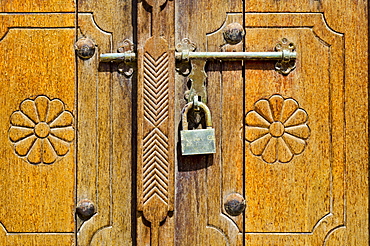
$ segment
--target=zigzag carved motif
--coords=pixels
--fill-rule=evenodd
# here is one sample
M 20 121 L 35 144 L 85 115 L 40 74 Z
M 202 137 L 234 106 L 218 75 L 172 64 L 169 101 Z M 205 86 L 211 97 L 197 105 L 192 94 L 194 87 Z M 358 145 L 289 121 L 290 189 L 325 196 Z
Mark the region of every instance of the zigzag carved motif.
M 143 202 L 144 204 L 152 197 L 156 195 L 166 204 L 168 204 L 169 171 L 168 166 L 169 165 L 168 158 L 168 139 L 158 128 L 154 128 L 144 139 L 143 158 Z
M 156 127 L 165 121 L 168 117 L 168 60 L 169 62 L 168 55 L 166 52 L 156 59 L 154 59 L 147 51 L 144 56 L 144 88 L 143 92 L 144 96 L 144 115 L 145 119 L 149 121 L 152 125 Z

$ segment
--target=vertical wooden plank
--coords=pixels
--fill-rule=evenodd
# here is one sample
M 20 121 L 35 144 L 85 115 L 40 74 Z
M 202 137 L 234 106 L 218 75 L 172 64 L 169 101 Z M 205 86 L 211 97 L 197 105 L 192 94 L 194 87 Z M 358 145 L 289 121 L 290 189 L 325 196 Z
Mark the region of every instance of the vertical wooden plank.
M 51 245 L 55 244 L 70 245 L 74 243 L 74 228 L 75 160 L 75 62 L 73 46 L 75 31 L 75 14 L 54 14 L 0 14 L 1 37 L 0 48 L 1 52 L 0 65 L 1 69 L 0 76 L 3 83 L 1 94 L 1 140 L 2 164 L 0 170 L 2 178 L 1 183 L 2 191 L 0 209 L 2 215 L 0 245 L 7 245 Z
M 78 58 L 78 146 L 77 203 L 83 200 L 89 201 L 93 203 L 95 208 L 95 214 L 86 221 L 77 217 L 78 227 L 78 243 L 81 245 L 90 245 L 94 238 L 106 233 L 105 228 L 112 225 L 112 220 L 111 213 L 112 209 L 111 200 L 111 175 L 112 167 L 111 158 L 112 146 L 111 142 L 112 136 L 111 98 L 111 80 L 109 64 L 99 65 L 99 58 L 98 54 L 101 52 L 109 52 L 111 49 L 111 42 L 109 34 L 99 29 L 95 24 L 92 18 L 91 14 L 80 14 L 78 19 L 79 23 L 79 31 L 85 35 L 78 37 L 91 40 L 97 50 L 92 58 L 84 59 Z M 108 240 L 103 237 L 102 241 Z
M 131 190 L 135 189 L 134 167 L 132 154 L 133 150 L 132 133 L 133 129 L 132 114 L 133 110 L 132 76 L 128 76 L 118 71 L 118 65 L 99 63 L 99 56 L 103 53 L 117 52 L 118 48 L 123 44 L 125 39 L 133 41 L 134 32 L 132 23 L 136 14 L 132 12 L 134 8 L 132 1 L 115 1 L 111 0 L 103 1 L 88 0 L 78 2 L 79 20 L 79 38 L 85 37 L 91 39 L 96 45 L 95 56 L 88 60 L 79 60 L 79 88 L 80 94 L 79 98 L 80 122 L 81 128 L 79 145 L 80 151 L 77 200 L 88 199 L 92 200 L 96 207 L 96 214 L 89 220 L 83 223 L 79 218 L 78 243 L 82 245 L 130 245 L 135 244 L 136 237 L 135 204 L 135 193 Z
M 347 245 L 367 245 L 369 242 L 369 168 L 368 150 L 369 146 L 368 123 L 369 84 L 368 79 L 368 27 L 368 1 L 361 1 L 357 2 L 347 1 L 343 5 L 342 26 L 345 33 L 346 59 L 346 67 L 345 71 L 346 81 L 345 93 L 346 95 L 346 159 L 349 164 L 346 173 L 346 179 L 347 189 L 346 198 L 347 202 L 346 207 L 347 212 L 346 221 L 346 233 Z M 337 19 L 333 11 L 329 18 L 330 23 L 334 23 Z
M 243 143 L 243 116 L 244 112 L 243 105 L 244 83 L 242 62 L 237 62 L 223 61 L 218 67 L 211 63 L 216 71 L 209 67 L 208 90 L 214 91 L 210 96 L 209 106 L 213 108 L 214 124 L 218 133 L 215 138 L 219 140 L 219 150 L 214 156 L 214 164 L 209 167 L 207 171 L 208 201 L 208 226 L 213 227 L 224 233 L 226 243 L 233 245 L 242 245 L 243 219 L 243 211 L 241 210 L 239 215 L 231 215 L 225 208 L 235 201 L 235 196 L 243 197 L 244 176 Z M 243 13 L 228 13 L 224 24 L 220 29 L 207 35 L 207 47 L 208 51 L 225 51 L 223 52 L 243 51 L 243 40 L 242 36 L 243 28 Z M 225 32 L 229 34 L 230 28 L 235 36 L 239 31 L 240 39 L 231 44 L 231 40 L 227 41 L 224 37 Z M 216 73 L 220 76 L 218 79 L 220 85 L 217 85 Z M 214 235 L 210 236 L 210 243 L 214 243 L 213 239 Z
M 174 25 L 174 1 L 145 0 L 139 3 L 137 8 L 138 14 L 138 79 L 137 138 L 138 143 L 137 150 L 138 194 L 138 210 L 142 211 L 143 219 L 150 222 L 150 234 L 138 235 L 140 241 L 150 238 L 150 245 L 157 245 L 165 240 L 169 244 L 173 244 L 172 236 L 166 237 L 171 230 L 164 231 L 160 225 L 168 222 L 168 212 L 173 211 L 174 175 L 174 124 L 173 120 L 174 94 L 174 45 L 173 41 Z M 144 224 L 139 222 L 139 232 L 149 232 L 143 228 Z M 150 26 L 146 21 L 151 18 Z
M 238 235 L 239 230 L 232 218 L 228 217 L 225 213 L 223 204 L 230 191 L 243 193 L 242 169 L 243 165 L 242 148 L 243 141 L 240 137 L 241 123 L 243 111 L 243 84 L 241 63 L 221 63 L 216 62 L 206 65 L 207 76 L 207 83 L 208 105 L 212 113 L 213 124 L 216 132 L 217 153 L 211 156 L 180 156 L 180 152 L 178 152 L 176 178 L 177 182 L 176 211 L 176 243 L 180 245 L 183 241 L 186 245 L 242 245 L 242 234 Z M 176 36 L 178 44 L 183 38 L 188 38 L 197 45 L 197 51 L 221 51 L 219 48 L 226 44 L 222 33 L 225 26 L 236 21 L 243 25 L 242 14 L 242 1 L 213 1 L 212 3 L 204 1 L 177 1 L 178 12 L 176 16 Z M 177 89 L 179 93 L 176 112 L 182 112 L 181 109 L 186 102 L 180 98 L 187 89 L 188 79 L 177 76 Z M 231 17 L 226 12 L 239 12 L 239 19 Z M 242 217 L 236 217 L 241 230 L 243 226 Z M 181 117 L 179 113 L 175 116 L 178 123 Z M 178 142 L 178 151 L 180 150 L 180 143 Z M 219 7 L 213 9 L 210 5 Z M 239 43 L 238 51 L 242 47 Z M 229 144 L 231 134 L 233 138 Z

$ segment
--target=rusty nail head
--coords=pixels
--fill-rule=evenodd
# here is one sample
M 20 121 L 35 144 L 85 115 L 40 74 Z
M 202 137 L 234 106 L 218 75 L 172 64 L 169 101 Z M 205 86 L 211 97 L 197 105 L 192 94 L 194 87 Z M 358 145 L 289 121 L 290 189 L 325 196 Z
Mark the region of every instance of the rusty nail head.
M 224 38 L 227 43 L 233 45 L 237 44 L 242 41 L 245 34 L 244 30 L 241 24 L 237 23 L 231 23 L 225 27 L 225 29 L 223 33 Z
M 81 38 L 75 43 L 75 47 L 76 53 L 80 58 L 84 59 L 88 59 L 92 57 L 94 55 L 95 51 L 95 45 L 93 41 L 91 39 L 87 38 Z
M 80 219 L 84 220 L 88 220 L 89 219 L 94 215 L 95 211 L 95 207 L 93 203 L 89 200 L 85 199 L 80 201 L 79 201 L 76 208 L 76 212 Z
M 245 199 L 240 194 L 236 193 L 232 193 L 228 195 L 224 204 L 225 211 L 230 215 L 233 216 L 237 216 L 241 214 L 245 209 L 246 205 Z

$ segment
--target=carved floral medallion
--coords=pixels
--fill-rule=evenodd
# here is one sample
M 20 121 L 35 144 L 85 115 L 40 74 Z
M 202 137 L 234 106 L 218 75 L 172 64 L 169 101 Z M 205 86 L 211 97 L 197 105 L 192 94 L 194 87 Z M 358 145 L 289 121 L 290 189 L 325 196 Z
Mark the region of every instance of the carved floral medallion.
M 41 164 L 52 164 L 59 159 L 67 154 L 70 148 L 70 143 L 74 140 L 73 116 L 70 112 L 66 110 L 63 102 L 58 99 L 51 100 L 45 96 L 39 96 L 33 100 L 27 99 L 21 103 L 18 111 L 13 112 L 10 118 L 9 138 L 13 145 L 15 153 L 29 163 L 34 165 Z
M 266 163 L 273 163 L 277 162 L 286 163 L 292 160 L 293 157 L 303 152 L 306 146 L 306 142 L 310 135 L 310 129 L 307 124 L 308 116 L 305 110 L 299 107 L 298 102 L 291 98 L 284 98 L 280 95 L 274 95 L 267 99 L 262 99 L 257 101 L 254 105 L 254 110 L 248 112 L 245 119 L 246 129 L 245 137 L 249 144 L 251 152 L 256 156 L 260 156 Z

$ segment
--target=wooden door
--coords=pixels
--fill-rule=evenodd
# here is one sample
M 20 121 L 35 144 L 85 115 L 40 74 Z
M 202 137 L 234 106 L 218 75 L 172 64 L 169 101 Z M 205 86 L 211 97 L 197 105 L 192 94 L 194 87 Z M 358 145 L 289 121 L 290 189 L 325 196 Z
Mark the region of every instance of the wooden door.
M 75 7 L 73 1 L 0 1 L 0 74 L 1 88 L 0 102 L 1 128 L 0 207 L 0 245 L 73 245 L 75 236 L 74 206 L 75 201 L 76 143 L 75 133 L 76 129 L 76 115 L 75 58 L 73 45 L 75 41 Z
M 368 209 L 368 49 L 367 3 L 359 1 L 284 1 L 262 0 L 239 1 L 219 0 L 150 0 L 134 1 L 92 0 L 66 1 L 14 0 L 0 2 L 0 29 L 1 133 L 0 245 L 275 245 L 369 245 Z M 180 138 L 182 109 L 187 102 L 185 98 L 194 78 L 206 80 L 207 105 L 211 110 L 217 150 L 213 155 L 182 156 Z M 286 45 L 298 52 L 293 71 L 285 75 L 278 72 L 274 61 L 207 61 L 205 68 L 207 77 L 187 75 L 188 63 L 175 62 L 175 50 L 185 37 L 194 43 L 197 51 L 251 51 L 255 52 L 274 51 L 277 45 Z M 136 53 L 136 58 L 120 63 L 102 63 L 100 54 L 116 52 Z M 194 113 L 191 126 L 203 121 L 204 115 Z

